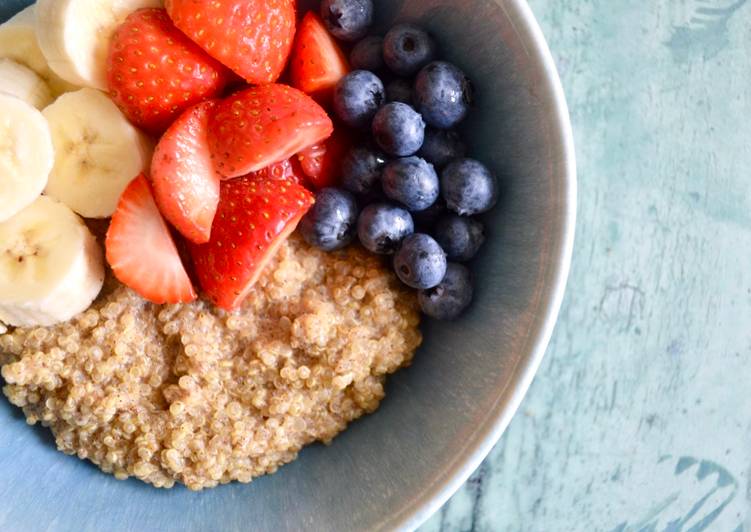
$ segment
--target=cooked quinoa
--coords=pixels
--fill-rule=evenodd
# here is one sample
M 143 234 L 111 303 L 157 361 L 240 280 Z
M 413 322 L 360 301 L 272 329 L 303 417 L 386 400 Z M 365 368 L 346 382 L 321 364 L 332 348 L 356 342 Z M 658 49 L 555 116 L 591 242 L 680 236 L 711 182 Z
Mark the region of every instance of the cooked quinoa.
M 300 448 L 315 441 L 329 442 L 353 420 L 376 409 L 384 396 L 384 377 L 409 363 L 421 340 L 415 294 L 403 287 L 380 259 L 354 246 L 339 253 L 322 253 L 293 238 L 284 245 L 239 312 L 226 313 L 202 301 L 184 305 L 158 306 L 147 303 L 125 287 L 110 279 L 102 295 L 89 310 L 67 323 L 47 328 L 15 329 L 0 335 L 0 363 L 6 384 L 3 390 L 12 403 L 22 408 L 30 424 L 40 423 L 51 428 L 60 451 L 89 460 L 121 480 L 133 476 L 159 487 L 171 487 L 178 481 L 197 491 L 232 481 L 248 482 L 295 459 Z

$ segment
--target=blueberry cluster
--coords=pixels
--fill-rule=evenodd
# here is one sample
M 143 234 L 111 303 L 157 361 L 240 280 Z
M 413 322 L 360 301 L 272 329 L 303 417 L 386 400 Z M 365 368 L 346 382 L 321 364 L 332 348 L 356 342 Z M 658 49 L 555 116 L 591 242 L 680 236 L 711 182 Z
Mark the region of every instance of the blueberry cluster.
M 430 34 L 415 24 L 397 24 L 383 37 L 366 35 L 373 16 L 372 0 L 323 0 L 322 15 L 334 35 L 343 41 L 356 42 L 349 55 L 353 70 L 339 82 L 334 93 L 333 109 L 340 121 L 360 133 L 368 133 L 368 140 L 350 150 L 341 162 L 341 188 L 330 188 L 319 191 L 316 204 L 301 222 L 301 232 L 309 243 L 327 251 L 341 249 L 356 239 L 372 253 L 393 256 L 393 267 L 401 281 L 419 291 L 419 302 L 424 313 L 439 320 L 456 319 L 471 304 L 473 289 L 469 270 L 464 264 L 475 257 L 485 241 L 485 226 L 475 216 L 493 209 L 498 197 L 498 183 L 492 172 L 480 162 L 467 157 L 467 148 L 455 128 L 468 116 L 473 100 L 472 83 L 456 65 L 438 60 L 438 46 Z

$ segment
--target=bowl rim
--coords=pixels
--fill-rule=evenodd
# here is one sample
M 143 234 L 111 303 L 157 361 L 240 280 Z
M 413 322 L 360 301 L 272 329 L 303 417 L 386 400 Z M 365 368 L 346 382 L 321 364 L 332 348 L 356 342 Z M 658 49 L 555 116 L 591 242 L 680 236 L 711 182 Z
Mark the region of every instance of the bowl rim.
M 529 41 L 528 54 L 538 62 L 545 73 L 544 82 L 538 89 L 553 102 L 552 135 L 562 154 L 563 170 L 562 179 L 563 187 L 562 206 L 563 218 L 559 227 L 555 228 L 559 248 L 553 262 L 555 271 L 542 316 L 536 331 L 532 331 L 529 354 L 516 366 L 517 386 L 503 389 L 487 415 L 484 424 L 467 443 L 464 449 L 412 503 L 379 524 L 379 530 L 413 531 L 422 525 L 450 499 L 481 464 L 501 437 L 523 400 L 538 370 L 549 344 L 562 304 L 571 266 L 576 224 L 577 200 L 577 176 L 574 138 L 567 101 L 556 65 L 542 30 L 526 0 L 492 0 L 517 23 L 514 30 Z

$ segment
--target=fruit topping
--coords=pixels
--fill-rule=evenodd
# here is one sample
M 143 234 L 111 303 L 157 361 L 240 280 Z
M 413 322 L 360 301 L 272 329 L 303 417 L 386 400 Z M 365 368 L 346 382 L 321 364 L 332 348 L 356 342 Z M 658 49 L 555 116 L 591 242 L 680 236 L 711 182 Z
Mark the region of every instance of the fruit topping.
M 434 288 L 420 291 L 418 298 L 421 309 L 425 314 L 439 320 L 449 321 L 457 318 L 470 305 L 473 295 L 473 291 L 470 273 L 467 267 L 459 264 L 449 263 L 447 266 L 446 275 L 440 284 Z
M 325 188 L 316 194 L 316 203 L 303 218 L 300 224 L 300 231 L 303 237 L 308 243 L 326 251 L 332 251 L 343 248 L 352 242 L 356 234 L 358 211 L 357 204 L 353 195 L 345 190 L 334 188 Z
M 431 36 L 423 29 L 413 24 L 397 24 L 385 35 L 383 54 L 385 63 L 392 72 L 400 76 L 411 76 L 415 74 L 423 67 L 436 58 L 437 46 Z
M 394 268 L 401 281 L 412 288 L 421 289 L 428 289 L 437 286 L 443 279 L 446 272 L 447 262 L 445 253 L 434 239 L 427 234 L 416 233 L 406 237 L 394 258 Z
M 354 42 L 366 35 L 372 23 L 374 8 L 372 0 L 322 0 L 320 9 L 322 17 L 329 31 L 337 38 L 344 41 Z
M 439 179 L 432 165 L 418 157 L 413 156 L 394 160 L 385 166 L 382 177 L 383 189 L 387 197 L 403 205 L 408 210 L 412 212 L 422 211 L 433 205 L 439 197 Z
M 382 82 L 373 72 L 357 70 L 352 72 L 340 80 L 335 89 L 333 104 L 334 110 L 341 121 L 352 128 L 365 129 L 369 128 L 373 118 L 385 99 L 385 90 Z
M 358 234 L 361 244 L 370 251 L 377 254 L 388 255 L 395 253 L 404 239 L 415 231 L 412 216 L 404 209 L 395 205 L 386 203 L 375 203 L 367 206 L 360 215 L 358 223 Z
M 411 106 L 398 102 L 384 104 L 379 110 L 373 119 L 372 130 L 376 143 L 388 154 L 394 156 L 403 157 L 415 154 L 422 146 L 424 139 L 425 124 L 420 114 L 415 111 Z

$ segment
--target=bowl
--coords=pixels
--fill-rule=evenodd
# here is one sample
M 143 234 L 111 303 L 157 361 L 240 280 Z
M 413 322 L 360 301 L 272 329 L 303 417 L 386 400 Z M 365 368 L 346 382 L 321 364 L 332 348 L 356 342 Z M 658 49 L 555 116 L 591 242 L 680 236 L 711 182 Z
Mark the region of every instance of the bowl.
M 525 0 L 378 0 L 379 25 L 386 28 L 392 20 L 413 20 L 425 25 L 437 35 L 444 57 L 459 64 L 475 82 L 479 106 L 463 127 L 473 156 L 489 164 L 502 180 L 503 192 L 500 204 L 488 218 L 489 240 L 473 268 L 476 281 L 476 301 L 466 316 L 456 323 L 424 323 L 425 342 L 412 366 L 391 378 L 381 410 L 358 421 L 327 447 L 317 444 L 304 450 L 297 461 L 247 485 L 233 484 L 194 494 L 183 487 L 160 491 L 136 480 L 118 481 L 88 463 L 59 453 L 46 429 L 27 426 L 19 411 L 0 399 L 0 530 L 158 530 L 162 531 L 213 530 L 409 530 L 415 528 L 440 507 L 482 461 L 510 421 L 540 364 L 559 310 L 568 273 L 573 242 L 576 195 L 574 149 L 566 104 L 554 63 L 538 25 Z M 0 0 L 0 18 L 5 20 L 29 1 Z

